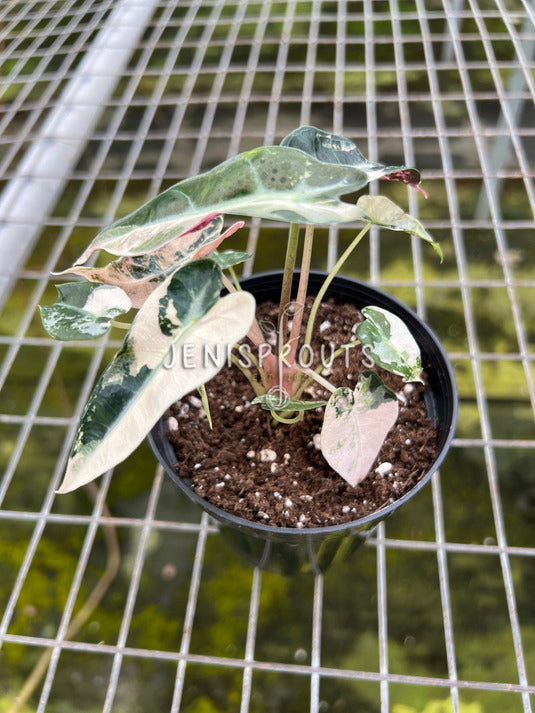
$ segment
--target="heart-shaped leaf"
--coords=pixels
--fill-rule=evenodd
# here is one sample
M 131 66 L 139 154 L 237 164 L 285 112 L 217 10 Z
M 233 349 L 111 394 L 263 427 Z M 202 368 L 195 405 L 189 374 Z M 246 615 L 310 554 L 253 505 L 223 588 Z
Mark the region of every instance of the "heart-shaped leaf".
M 420 180 L 420 173 L 416 169 L 403 166 L 388 166 L 381 163 L 374 163 L 365 158 L 355 144 L 349 139 L 309 126 L 303 126 L 295 130 L 281 141 L 281 145 L 299 149 L 312 156 L 323 163 L 356 167 L 368 177 L 366 182 L 379 178 L 384 178 L 394 181 L 399 181 L 416 187 Z
M 186 179 L 168 189 L 125 217 L 118 220 L 99 234 L 75 264 L 83 264 L 93 252 L 102 248 L 115 255 L 137 255 L 156 250 L 180 233 L 192 227 L 208 214 L 226 213 L 253 216 L 287 222 L 322 224 L 354 221 L 361 219 L 361 209 L 334 198 L 363 188 L 369 181 L 384 174 L 381 170 L 369 170 L 365 167 L 322 162 L 301 150 L 286 146 L 268 146 L 254 149 L 231 158 L 206 173 Z
M 243 226 L 243 222 L 237 222 L 222 234 L 223 215 L 209 215 L 194 226 L 149 255 L 123 257 L 113 261 L 102 268 L 74 266 L 56 275 L 75 274 L 83 276 L 89 281 L 116 285 L 122 288 L 130 297 L 134 307 L 139 308 L 154 289 L 170 274 L 189 262 L 207 255 L 218 247 L 224 239 L 230 236 Z
M 396 421 L 398 413 L 398 406 L 396 394 L 386 387 L 378 375 L 370 371 L 363 371 L 354 391 L 346 387 L 339 388 L 332 394 L 326 407 L 320 442 L 323 455 L 332 468 L 354 487 L 366 477 L 375 460 L 388 433 Z
M 419 346 L 403 321 L 395 315 L 387 310 L 374 306 L 364 307 L 361 311 L 365 318 L 356 329 L 356 335 L 365 349 L 366 355 L 374 360 L 378 365 L 395 374 L 402 376 L 405 381 L 421 381 L 422 364 Z
M 120 314 L 128 312 L 132 305 L 128 296 L 119 287 L 104 285 L 96 285 L 85 282 L 75 282 L 56 285 L 59 299 L 51 306 L 39 306 L 42 323 L 46 331 L 55 339 L 66 341 L 71 340 L 86 340 L 99 337 L 109 332 L 111 320 Z
M 246 334 L 254 318 L 255 300 L 248 292 L 238 292 L 219 298 L 221 271 L 210 260 L 201 260 L 189 264 L 170 277 L 150 295 L 139 312 L 120 350 L 101 376 L 83 412 L 71 451 L 65 478 L 58 492 L 65 493 L 89 482 L 127 457 L 140 443 L 164 411 L 176 400 L 210 380 L 226 362 L 228 349 Z M 218 360 L 212 357 L 218 354 L 222 357 Z
M 378 196 L 364 195 L 359 198 L 357 205 L 363 210 L 363 220 L 398 231 L 402 231 L 420 238 L 430 243 L 439 256 L 441 261 L 443 260 L 443 253 L 439 243 L 432 238 L 432 237 L 418 220 L 405 212 L 398 206 L 387 198 L 379 195 Z

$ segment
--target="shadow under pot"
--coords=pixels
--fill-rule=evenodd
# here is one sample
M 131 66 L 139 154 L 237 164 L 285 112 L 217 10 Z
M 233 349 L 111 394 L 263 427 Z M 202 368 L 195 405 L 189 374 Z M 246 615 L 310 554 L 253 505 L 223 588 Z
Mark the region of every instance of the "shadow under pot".
M 319 527 L 276 527 L 233 515 L 205 500 L 192 489 L 189 473 L 181 472 L 174 449 L 167 437 L 168 428 L 167 419 L 162 417 L 149 434 L 149 442 L 157 458 L 178 489 L 217 521 L 221 534 L 230 546 L 249 563 L 264 570 L 283 575 L 324 573 L 334 561 L 348 558 L 376 527 L 421 490 L 429 481 L 444 459 L 452 440 L 456 422 L 458 398 L 452 369 L 444 350 L 434 333 L 415 313 L 390 295 L 351 278 L 337 276 L 331 283 L 325 299 L 331 298 L 338 304 L 351 303 L 358 309 L 368 305 L 374 305 L 390 311 L 402 319 L 420 347 L 423 367 L 427 376 L 427 385 L 424 396 L 427 413 L 437 432 L 436 454 L 427 471 L 410 490 L 393 502 L 370 514 L 342 524 Z M 252 293 L 258 304 L 268 301 L 279 302 L 282 279 L 282 271 L 256 275 L 241 281 L 243 289 Z M 316 294 L 325 280 L 326 273 L 311 272 L 309 282 L 309 294 Z M 294 291 L 300 275 L 296 274 L 294 280 Z

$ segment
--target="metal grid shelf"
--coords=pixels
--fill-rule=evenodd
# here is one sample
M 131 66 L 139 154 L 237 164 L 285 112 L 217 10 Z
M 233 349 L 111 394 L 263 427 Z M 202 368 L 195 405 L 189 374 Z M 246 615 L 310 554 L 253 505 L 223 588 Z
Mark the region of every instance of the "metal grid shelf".
M 278 712 L 484 713 L 530 711 L 535 687 L 535 609 L 531 594 L 535 577 L 534 494 L 535 403 L 533 238 L 535 129 L 535 12 L 529 0 L 325 0 L 274 2 L 270 0 L 9 0 L 0 7 L 0 60 L 3 94 L 0 118 L 0 306 L 1 460 L 4 474 L 0 486 L 0 708 L 52 713 L 69 711 Z M 282 579 L 247 568 L 228 551 L 212 523 L 175 497 L 146 446 L 101 480 L 98 490 L 56 496 L 77 418 L 113 342 L 58 344 L 45 336 L 36 317 L 36 305 L 54 299 L 49 274 L 70 264 L 97 230 L 177 180 L 254 146 L 277 141 L 305 122 L 350 136 L 370 158 L 418 165 L 431 198 L 427 202 L 397 186 L 381 186 L 381 191 L 408 206 L 444 244 L 447 259 L 439 269 L 421 246 L 372 230 L 368 252 L 350 270 L 413 304 L 440 335 L 456 368 L 461 398 L 459 427 L 451 454 L 430 487 L 379 530 L 349 563 L 339 565 L 323 577 Z M 285 233 L 279 224 L 254 219 L 246 226 L 247 246 L 259 251 L 244 273 L 278 266 Z M 330 267 L 352 234 L 352 226 L 320 229 L 313 263 Z

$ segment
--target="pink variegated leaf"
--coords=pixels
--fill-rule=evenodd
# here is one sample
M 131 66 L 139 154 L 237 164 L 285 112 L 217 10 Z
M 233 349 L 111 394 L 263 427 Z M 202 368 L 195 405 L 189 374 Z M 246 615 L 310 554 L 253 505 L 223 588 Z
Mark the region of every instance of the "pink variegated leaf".
M 388 433 L 396 421 L 398 413 L 398 404 L 396 394 L 385 386 L 378 375 L 370 371 L 364 371 L 360 376 L 355 390 L 345 387 L 338 388 L 331 396 L 325 410 L 324 421 L 321 433 L 321 451 L 330 466 L 354 487 L 366 477 L 376 458 Z
M 167 276 L 187 263 L 206 256 L 216 249 L 224 239 L 230 236 L 243 226 L 243 221 L 235 223 L 222 234 L 223 216 L 211 214 L 191 228 L 167 243 L 159 249 L 149 254 L 118 258 L 102 268 L 75 265 L 57 275 L 79 275 L 91 282 L 103 283 L 118 286 L 130 297 L 133 307 L 139 308 L 155 288 L 162 283 Z

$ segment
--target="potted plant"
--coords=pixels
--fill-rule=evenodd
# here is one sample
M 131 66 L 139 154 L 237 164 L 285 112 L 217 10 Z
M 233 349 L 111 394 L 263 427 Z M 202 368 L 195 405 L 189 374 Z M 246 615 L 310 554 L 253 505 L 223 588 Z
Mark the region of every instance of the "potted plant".
M 427 482 L 442 460 L 452 438 L 456 413 L 456 396 L 451 368 L 435 336 L 411 311 L 386 294 L 336 275 L 373 223 L 427 240 L 442 257 L 441 249 L 420 223 L 383 196 L 362 195 L 355 204 L 340 199 L 380 177 L 418 187 L 420 176 L 415 169 L 368 162 L 351 141 L 308 126 L 295 130 L 278 145 L 258 148 L 228 160 L 206 173 L 180 182 L 99 233 L 72 268 L 58 274 L 80 275 L 87 280 L 59 285 L 56 304 L 40 308 L 44 328 L 56 339 L 85 339 L 101 336 L 114 327 L 128 330 L 122 346 L 99 379 L 81 417 L 60 494 L 94 479 L 127 457 L 148 434 L 157 456 L 179 487 L 222 523 L 223 534 L 252 562 L 278 572 L 323 571 L 337 553 L 353 548 L 362 536 Z M 238 283 L 232 268 L 250 255 L 218 247 L 244 223 L 223 230 L 223 213 L 269 218 L 291 223 L 283 272 Z M 309 272 L 314 224 L 363 221 L 364 226 L 327 276 Z M 314 494 L 299 492 L 302 471 L 323 478 L 319 491 L 340 497 L 326 514 L 318 515 Z M 374 478 L 382 480 L 383 497 L 359 513 L 355 504 Z M 426 457 L 404 484 L 398 479 L 403 465 L 424 450 Z M 117 257 L 103 268 L 84 264 L 100 249 Z M 300 270 L 295 269 L 300 224 L 306 224 Z M 292 496 L 277 489 L 280 478 L 291 471 Z M 133 307 L 138 311 L 130 326 L 115 320 Z M 331 330 L 346 304 L 349 311 L 338 333 Z M 220 506 L 222 493 L 234 492 L 229 512 Z M 197 457 L 200 445 L 212 440 L 213 453 Z M 385 452 L 395 432 L 404 442 Z M 278 451 L 262 440 L 267 434 L 281 444 Z M 411 455 L 411 443 L 426 431 L 425 439 Z M 385 460 L 382 453 L 391 451 L 402 463 Z M 220 418 L 225 409 L 231 412 L 231 421 Z M 268 496 L 260 493 L 259 483 L 266 484 Z M 404 422 L 412 422 L 413 431 L 405 431 Z M 180 442 L 181 426 L 189 433 Z M 233 442 L 240 421 L 239 441 Z M 256 437 L 254 448 L 246 441 Z M 166 436 L 170 429 L 175 445 Z

